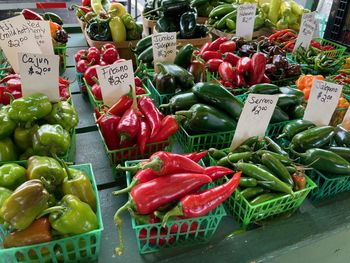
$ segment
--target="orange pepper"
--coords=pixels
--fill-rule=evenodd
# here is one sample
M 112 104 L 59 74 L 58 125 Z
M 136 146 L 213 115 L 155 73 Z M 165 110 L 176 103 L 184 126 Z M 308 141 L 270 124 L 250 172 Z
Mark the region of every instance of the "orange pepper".
M 341 97 L 338 102 L 337 108 L 348 108 L 349 106 L 349 102 L 343 97 Z
M 63 28 L 58 24 L 54 22 L 50 21 L 49 20 L 50 26 L 51 37 L 54 37 L 56 33 L 56 31 L 60 30 Z
M 305 88 L 303 91 L 305 99 L 308 100 L 310 95 L 311 88 Z

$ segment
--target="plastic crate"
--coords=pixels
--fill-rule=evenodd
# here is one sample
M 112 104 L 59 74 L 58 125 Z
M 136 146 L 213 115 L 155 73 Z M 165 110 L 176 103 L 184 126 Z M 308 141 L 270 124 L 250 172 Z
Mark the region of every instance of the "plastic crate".
M 20 247 L 8 248 L 7 249 L 3 248 L 3 239 L 8 233 L 6 229 L 0 224 L 0 263 L 31 262 L 77 262 L 79 261 L 84 262 L 97 260 L 100 252 L 101 235 L 104 228 L 103 227 L 100 202 L 98 196 L 98 192 L 91 164 L 81 164 L 70 166 L 71 167 L 85 172 L 91 181 L 96 196 L 97 206 L 97 212 L 96 212 L 99 228 L 95 230 L 82 234 L 59 239 L 44 243 L 33 245 Z
M 215 233 L 221 221 L 222 217 L 226 215 L 226 214 L 222 204 L 205 216 L 178 220 L 169 220 L 166 225 L 166 228 L 163 228 L 161 223 L 138 225 L 132 217 L 132 226 L 135 231 L 138 249 L 139 253 L 142 254 L 156 252 L 164 248 L 170 248 L 196 245 L 201 243 L 205 243 L 209 241 Z M 139 160 L 137 161 L 129 161 L 125 162 L 125 166 L 130 166 L 136 164 L 143 160 Z M 127 185 L 129 185 L 131 180 L 131 175 L 128 171 L 126 174 L 127 180 Z M 170 230 L 176 225 L 178 226 L 178 230 L 174 232 Z M 211 183 L 209 187 L 213 187 L 215 185 Z M 184 227 L 186 229 L 180 232 Z
M 118 165 L 118 164 L 123 163 L 128 160 L 133 160 L 149 158 L 152 154 L 158 151 L 166 150 L 170 150 L 171 149 L 171 145 L 172 139 L 171 137 L 164 141 L 160 142 L 146 144 L 145 152 L 142 154 L 139 153 L 137 145 L 130 147 L 114 150 L 109 150 L 107 145 L 106 144 L 99 125 L 97 125 L 99 134 L 100 134 L 103 143 L 107 154 L 113 169 Z M 115 170 L 112 171 L 116 174 Z
M 99 100 L 95 98 L 92 92 L 91 87 L 86 81 L 84 77 L 83 80 L 83 81 L 85 85 L 87 92 L 90 104 L 92 108 L 93 109 L 97 108 L 102 105 L 103 105 L 103 100 Z M 139 95 L 135 96 L 137 97 L 144 96 L 150 96 L 151 94 L 147 87 L 143 83 L 143 87 L 145 91 L 145 94 Z M 102 109 L 101 112 L 103 112 Z
M 66 68 L 66 51 L 67 47 L 66 44 L 63 44 L 59 45 L 54 45 L 54 53 L 57 55 L 59 55 L 59 74 L 61 75 L 65 72 Z
M 312 201 L 318 201 L 323 199 L 332 197 L 340 193 L 345 192 L 350 190 L 350 176 L 343 176 L 339 177 L 329 178 L 325 175 L 317 170 L 313 169 L 308 174 L 311 179 L 316 183 L 318 189 L 314 189 L 309 196 Z
M 84 80 L 83 79 L 84 74 L 79 72 L 76 72 L 76 78 L 79 88 L 80 92 L 85 95 L 87 95 L 87 92 Z
M 156 106 L 158 107 L 162 104 L 164 104 L 168 103 L 171 98 L 175 95 L 175 93 L 171 93 L 163 94 L 159 93 L 159 92 L 154 86 L 152 82 L 149 78 L 146 78 L 144 83 L 150 92 L 151 96 L 150 94 L 151 97 L 154 101 Z
M 76 148 L 76 132 L 75 128 L 71 130 L 70 135 L 70 144 L 69 148 L 67 152 L 62 158 L 64 161 L 69 162 L 75 162 Z
M 325 54 L 330 57 L 334 57 L 339 58 L 343 56 L 343 55 L 346 51 L 346 47 L 331 41 L 323 38 L 315 38 L 314 40 L 318 42 L 323 46 L 325 45 L 329 45 L 334 47 L 334 50 L 320 51 L 323 54 Z

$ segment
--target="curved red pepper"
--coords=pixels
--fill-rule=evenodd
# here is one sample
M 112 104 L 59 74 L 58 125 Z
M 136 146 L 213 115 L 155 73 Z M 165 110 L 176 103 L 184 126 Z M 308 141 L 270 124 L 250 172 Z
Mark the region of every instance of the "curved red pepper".
M 138 107 L 147 120 L 149 125 L 151 129 L 150 139 L 154 138 L 156 136 L 160 129 L 161 125 L 161 119 L 162 119 L 161 115 L 159 111 L 156 107 L 152 99 L 148 97 L 141 97 L 138 102 Z
M 96 98 L 94 99 L 100 100 L 104 99 L 102 97 L 101 87 L 97 84 L 93 84 L 92 88 L 91 86 L 91 91 L 93 95 Z
M 120 116 L 110 115 L 105 115 L 101 120 L 99 123 L 101 130 L 103 136 L 106 144 L 109 150 L 113 150 L 118 149 L 119 145 L 119 139 L 117 135 L 117 128 L 120 120 Z
M 214 59 L 209 59 L 205 64 L 206 68 L 208 68 L 208 71 L 211 72 L 217 72 L 219 67 L 222 62 L 223 64 L 223 60 L 218 58 L 212 58 Z
M 207 214 L 218 206 L 231 196 L 234 191 L 237 187 L 240 180 L 241 172 L 237 172 L 231 179 L 224 184 L 201 192 L 198 194 L 191 194 L 186 196 L 179 201 L 178 205 L 168 212 L 166 214 L 163 219 L 163 223 L 164 225 L 171 216 L 183 216 L 187 218 L 203 216 Z
M 127 93 L 129 94 L 124 95 L 110 108 L 109 108 L 107 112 L 118 116 L 122 116 L 126 111 L 128 109 L 132 106 L 133 101 L 132 98 L 131 93 Z
M 223 61 L 228 62 L 234 67 L 236 67 L 238 60 L 240 60 L 240 57 L 232 53 L 228 52 L 224 54 L 224 58 Z
M 220 52 L 216 51 L 205 51 L 202 55 L 202 59 L 206 61 L 210 60 L 211 59 L 222 59 L 222 54 L 221 56 Z
M 260 52 L 254 53 L 251 59 L 251 66 L 249 70 L 249 85 L 253 85 L 256 84 L 261 83 L 265 72 L 266 62 L 267 64 L 266 58 L 264 54 Z
M 140 95 L 145 94 L 145 90 L 141 87 L 140 86 L 136 86 L 135 88 L 136 92 L 136 95 Z
M 197 163 L 198 162 L 209 152 L 206 149 L 205 151 L 197 152 L 183 154 L 181 154 L 185 157 L 192 160 L 193 161 Z
M 227 175 L 234 173 L 234 171 L 226 167 L 220 166 L 211 166 L 206 168 L 204 173 L 209 176 L 210 176 L 213 181 L 221 178 Z
M 167 139 L 179 129 L 179 126 L 177 122 L 173 116 L 169 115 L 167 115 L 167 116 L 163 118 L 161 122 L 161 126 L 159 131 L 156 136 L 149 140 L 149 143 L 161 142 Z
M 219 38 L 218 38 L 212 42 L 210 44 L 208 50 L 213 51 L 218 51 L 221 44 L 229 40 L 228 39 L 227 37 L 221 37 Z
M 221 79 L 225 81 L 232 82 L 234 81 L 236 77 L 235 76 L 235 71 L 232 65 L 228 62 L 224 62 L 222 63 L 221 63 L 218 69 L 219 74 Z
M 221 44 L 220 43 L 219 50 L 222 53 L 230 52 L 234 52 L 236 49 L 236 42 L 235 42 L 231 40 L 225 42 Z
M 151 131 L 149 126 L 147 122 L 144 118 L 140 118 L 140 127 L 139 131 L 137 135 L 137 142 L 140 155 L 141 154 L 143 154 L 145 150 L 146 144 L 149 139 L 150 133 Z
M 248 57 L 242 57 L 244 58 L 240 58 L 237 63 L 236 68 L 237 72 L 242 74 L 249 71 L 251 67 L 251 59 Z
M 202 46 L 202 47 L 199 52 L 199 54 L 203 54 L 205 51 L 209 50 L 210 44 L 212 43 L 208 42 L 206 43 Z
M 133 108 L 129 108 L 123 115 L 121 118 L 117 128 L 117 133 L 120 138 L 121 143 L 125 141 L 130 141 L 134 138 L 135 138 L 140 128 L 140 122 L 138 117 L 138 113 Z

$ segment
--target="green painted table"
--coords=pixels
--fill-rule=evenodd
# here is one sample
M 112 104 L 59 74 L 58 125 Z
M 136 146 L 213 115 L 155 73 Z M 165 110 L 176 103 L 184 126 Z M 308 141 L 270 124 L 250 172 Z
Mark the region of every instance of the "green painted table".
M 132 228 L 130 217 L 126 213 L 123 217 L 124 222 L 123 229 L 125 240 L 125 253 L 119 257 L 113 254 L 114 248 L 119 242 L 113 220 L 113 216 L 117 208 L 121 206 L 126 200 L 126 196 L 116 197 L 112 196 L 111 192 L 121 187 L 126 182 L 120 181 L 116 182 L 114 177 L 93 119 L 92 110 L 86 97 L 81 93 L 75 80 L 74 57 L 75 51 L 87 46 L 82 33 L 71 33 L 67 51 L 67 69 L 64 75 L 72 81 L 73 100 L 79 114 L 80 120 L 77 131 L 76 163 L 92 163 L 99 190 L 99 197 L 101 201 L 103 220 L 105 229 L 102 235 L 100 256 L 98 262 L 104 263 L 113 262 L 133 263 L 142 262 L 274 262 L 350 262 L 350 197 L 350 193 L 341 194 L 335 198 L 320 203 L 316 206 L 306 201 L 298 212 L 289 217 L 279 217 L 261 226 L 243 233 L 229 236 L 240 227 L 231 216 L 224 217 L 214 237 L 209 243 L 185 248 L 167 249 L 157 253 L 142 255 L 138 255 L 135 234 Z M 71 32 L 76 32 L 76 29 L 71 29 Z

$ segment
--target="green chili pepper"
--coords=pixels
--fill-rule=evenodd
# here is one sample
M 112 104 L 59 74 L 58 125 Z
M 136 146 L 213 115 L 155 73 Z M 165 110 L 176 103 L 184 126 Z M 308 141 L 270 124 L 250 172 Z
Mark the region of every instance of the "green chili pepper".
M 23 167 L 15 163 L 8 163 L 1 166 L 0 167 L 0 186 L 12 190 L 16 189 L 17 187 L 26 181 L 26 169 Z
M 77 125 L 79 121 L 79 118 L 77 113 L 75 109 L 69 102 L 65 101 L 61 101 L 55 104 L 54 104 L 51 112 L 46 118 L 50 124 L 58 124 L 68 131 L 69 131 Z

